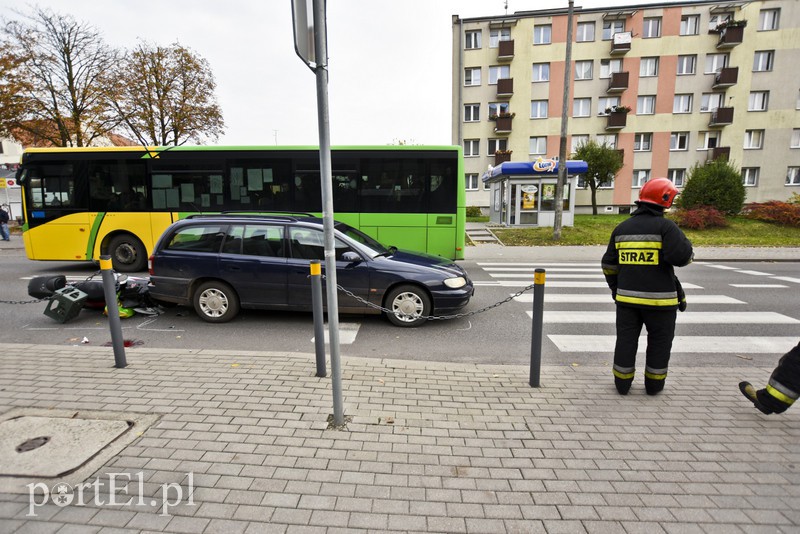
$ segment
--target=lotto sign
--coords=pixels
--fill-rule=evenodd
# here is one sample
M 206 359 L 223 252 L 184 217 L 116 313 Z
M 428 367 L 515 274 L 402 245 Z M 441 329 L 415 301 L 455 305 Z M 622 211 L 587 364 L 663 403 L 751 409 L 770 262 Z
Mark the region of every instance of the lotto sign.
M 15 179 L 8 179 L 0 178 L 0 189 L 8 187 L 14 187 L 17 185 Z
M 0 188 L 5 188 L 7 187 L 5 179 L 0 178 Z

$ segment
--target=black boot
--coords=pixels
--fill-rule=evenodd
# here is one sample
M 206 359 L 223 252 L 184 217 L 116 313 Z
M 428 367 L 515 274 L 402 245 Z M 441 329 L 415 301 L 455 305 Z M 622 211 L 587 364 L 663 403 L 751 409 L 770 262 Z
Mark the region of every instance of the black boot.
M 665 379 L 652 379 L 645 376 L 645 388 L 648 395 L 655 395 L 659 393 L 664 389 L 665 383 Z
M 746 398 L 752 402 L 757 409 L 763 413 L 768 415 L 773 413 L 773 410 L 761 403 L 758 398 L 758 393 L 755 389 L 749 382 L 744 381 L 739 383 L 739 388 L 742 393 Z
M 616 387 L 620 395 L 627 395 L 631 387 L 633 379 L 623 379 L 616 377 L 614 379 Z

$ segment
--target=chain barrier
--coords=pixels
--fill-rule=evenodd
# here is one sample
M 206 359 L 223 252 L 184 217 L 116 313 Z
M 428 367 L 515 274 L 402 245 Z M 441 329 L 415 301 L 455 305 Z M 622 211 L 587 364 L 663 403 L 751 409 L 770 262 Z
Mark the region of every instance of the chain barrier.
M 510 301 L 535 287 L 535 283 L 526 287 L 505 299 L 483 308 L 465 313 L 437 316 L 421 316 L 419 317 L 429 321 L 440 320 L 448 320 L 468 317 L 485 312 L 489 310 L 500 306 Z M 379 310 L 386 313 L 391 314 L 407 316 L 408 314 L 393 311 L 368 301 L 337 284 L 338 290 L 353 298 L 369 307 Z
M 49 297 L 44 299 L 40 299 L 23 301 L 12 301 L 0 300 L 0 304 L 28 304 L 49 301 Z

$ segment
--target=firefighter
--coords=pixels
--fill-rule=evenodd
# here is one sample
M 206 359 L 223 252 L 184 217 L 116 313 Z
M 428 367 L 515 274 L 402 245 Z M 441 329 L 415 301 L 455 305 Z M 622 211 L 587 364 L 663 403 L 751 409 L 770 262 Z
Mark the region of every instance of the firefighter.
M 739 388 L 745 397 L 753 403 L 758 410 L 765 414 L 781 413 L 787 410 L 800 396 L 800 343 L 782 357 L 771 375 L 767 385 L 764 389 L 757 390 L 747 381 L 739 383 Z
M 674 266 L 686 266 L 693 260 L 692 244 L 674 222 L 664 217 L 664 210 L 671 207 L 678 191 L 672 182 L 665 178 L 655 178 L 645 183 L 640 191 L 637 207 L 630 218 L 619 224 L 613 231 L 606 251 L 602 259 L 602 268 L 616 305 L 616 339 L 613 372 L 616 388 L 623 396 L 629 392 L 635 373 L 635 363 L 639 337 L 643 324 L 647 330 L 646 364 L 644 378 L 646 392 L 652 396 L 663 390 L 667 374 L 678 309 L 685 310 L 685 298 L 674 273 Z

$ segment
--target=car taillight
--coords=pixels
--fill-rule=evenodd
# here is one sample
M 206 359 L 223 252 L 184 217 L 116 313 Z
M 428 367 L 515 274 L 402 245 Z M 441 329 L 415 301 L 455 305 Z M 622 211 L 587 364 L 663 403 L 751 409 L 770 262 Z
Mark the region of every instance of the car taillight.
M 153 269 L 153 255 L 151 255 L 148 259 L 148 271 L 151 276 L 154 274 Z

